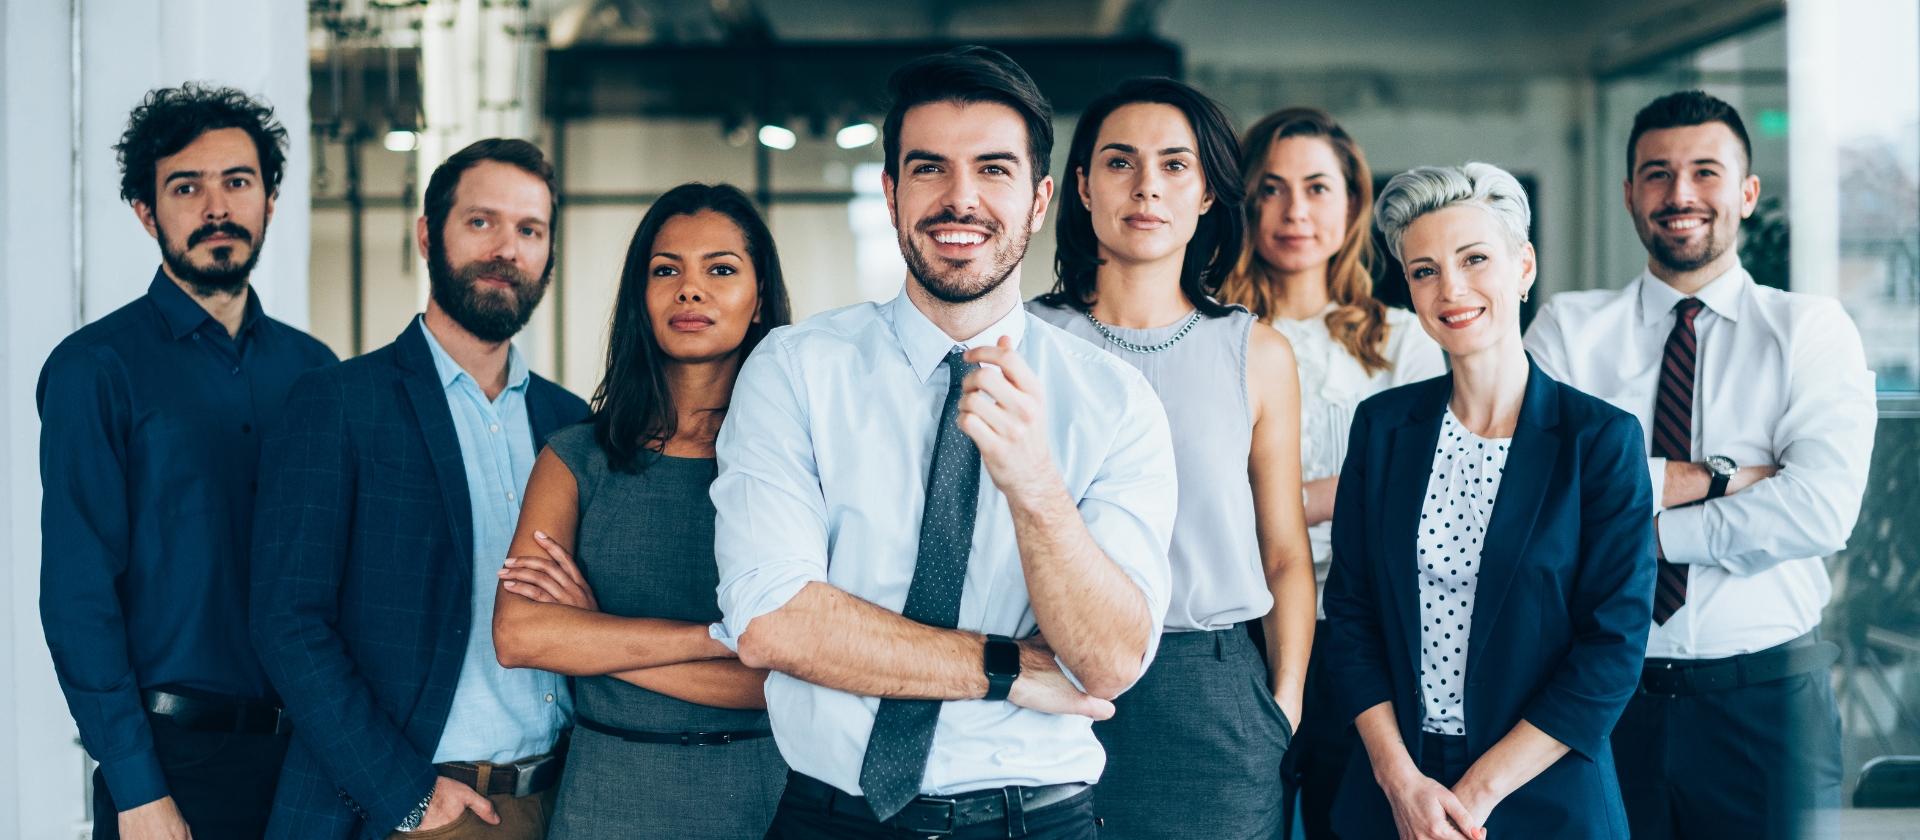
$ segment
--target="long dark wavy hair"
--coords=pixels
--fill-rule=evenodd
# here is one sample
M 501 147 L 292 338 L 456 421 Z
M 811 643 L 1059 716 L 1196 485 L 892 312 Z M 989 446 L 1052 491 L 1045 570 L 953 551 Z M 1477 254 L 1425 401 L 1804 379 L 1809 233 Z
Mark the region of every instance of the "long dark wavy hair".
M 1089 210 L 1077 200 L 1079 182 L 1092 167 L 1093 148 L 1104 120 L 1122 106 L 1139 103 L 1167 104 L 1183 113 L 1194 133 L 1199 164 L 1213 203 L 1201 217 L 1184 253 L 1179 283 L 1182 293 L 1195 308 L 1208 317 L 1222 316 L 1229 310 L 1213 297 L 1238 258 L 1244 234 L 1244 185 L 1239 172 L 1239 146 L 1231 122 L 1216 102 L 1187 84 L 1165 77 L 1138 77 L 1121 82 L 1117 88 L 1093 101 L 1082 114 L 1071 139 L 1066 166 L 1069 180 L 1056 228 L 1055 287 L 1041 299 L 1044 304 L 1088 311 L 1095 299 L 1097 268 L 1103 263 Z
M 606 373 L 592 397 L 594 435 L 613 469 L 637 474 L 651 461 L 642 454 L 658 451 L 678 432 L 676 407 L 664 371 L 670 360 L 658 344 L 647 305 L 648 269 L 657 235 L 670 219 L 711 211 L 728 217 L 742 232 L 757 281 L 759 306 L 757 322 L 750 324 L 736 355 L 743 360 L 770 330 L 791 323 L 789 299 L 773 238 L 766 224 L 745 194 L 729 184 L 686 183 L 671 189 L 650 207 L 633 235 L 625 259 L 611 321 Z

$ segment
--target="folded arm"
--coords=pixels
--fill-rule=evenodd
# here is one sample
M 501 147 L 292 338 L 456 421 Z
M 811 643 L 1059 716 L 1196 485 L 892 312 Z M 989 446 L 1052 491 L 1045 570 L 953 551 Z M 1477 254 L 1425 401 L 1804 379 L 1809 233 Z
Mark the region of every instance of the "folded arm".
M 1770 432 L 1779 472 L 1737 493 L 1696 506 L 1661 512 L 1658 527 L 1662 553 L 1670 562 L 1718 566 L 1735 575 L 1752 575 L 1785 560 L 1829 555 L 1844 547 L 1857 518 L 1866 483 L 1878 411 L 1873 372 L 1867 367 L 1857 329 L 1837 302 L 1821 300 L 1796 325 L 1785 409 Z
M 550 448 L 541 453 L 531 474 L 496 601 L 493 623 L 497 656 L 503 668 L 533 667 L 572 676 L 593 676 L 710 659 L 731 658 L 733 653 L 709 635 L 706 624 L 665 619 L 622 617 L 600 612 L 573 558 L 579 519 L 579 494 L 574 474 Z M 566 586 L 562 593 L 583 595 L 586 601 L 570 603 L 550 597 L 540 584 Z

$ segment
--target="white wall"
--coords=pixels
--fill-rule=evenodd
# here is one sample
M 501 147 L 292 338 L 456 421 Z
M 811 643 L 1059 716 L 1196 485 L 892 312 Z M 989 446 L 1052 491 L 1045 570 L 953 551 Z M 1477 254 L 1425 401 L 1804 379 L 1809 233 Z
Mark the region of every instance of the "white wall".
M 292 142 L 282 192 L 254 281 L 270 314 L 300 326 L 307 321 L 308 155 L 306 12 L 304 4 L 237 0 L 11 0 L 0 5 L 0 95 L 0 219 L 4 220 L 4 247 L 0 247 L 0 389 L 8 396 L 0 420 L 0 508 L 5 515 L 7 590 L 0 603 L 0 710 L 0 839 L 79 837 L 84 817 L 84 758 L 56 684 L 39 624 L 39 528 L 38 425 L 33 396 L 40 366 L 53 346 L 70 331 L 142 294 L 157 264 L 157 248 L 118 197 L 118 167 L 111 148 L 124 128 L 129 110 L 150 87 L 200 78 L 260 93 L 276 105 Z M 74 79 L 76 21 L 82 72 Z M 80 197 L 77 225 L 73 197 L 77 184 Z

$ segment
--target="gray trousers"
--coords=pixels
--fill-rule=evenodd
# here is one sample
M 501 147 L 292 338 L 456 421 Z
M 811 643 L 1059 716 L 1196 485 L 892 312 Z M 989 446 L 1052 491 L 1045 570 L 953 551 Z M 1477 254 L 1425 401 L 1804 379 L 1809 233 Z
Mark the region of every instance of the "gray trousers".
M 1104 838 L 1208 838 L 1212 840 L 1270 840 L 1281 833 L 1282 779 L 1280 766 L 1293 733 L 1267 687 L 1266 668 L 1243 627 L 1221 630 L 1165 634 L 1156 658 L 1139 682 L 1117 700 L 1114 718 L 1094 725 L 1094 732 L 1107 751 L 1107 766 L 1095 792 L 1094 808 Z

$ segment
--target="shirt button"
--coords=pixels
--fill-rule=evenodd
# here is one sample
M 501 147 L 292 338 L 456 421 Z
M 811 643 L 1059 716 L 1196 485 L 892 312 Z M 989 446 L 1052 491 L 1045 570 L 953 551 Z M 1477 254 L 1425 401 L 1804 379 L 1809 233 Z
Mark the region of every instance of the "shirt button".
M 489 427 L 489 432 L 497 434 L 500 430 L 499 424 L 494 424 Z
M 555 695 L 552 693 L 546 693 L 544 697 L 545 702 L 550 703 L 555 702 Z
M 515 497 L 515 493 L 511 491 L 507 491 L 506 496 L 507 500 L 512 501 Z

